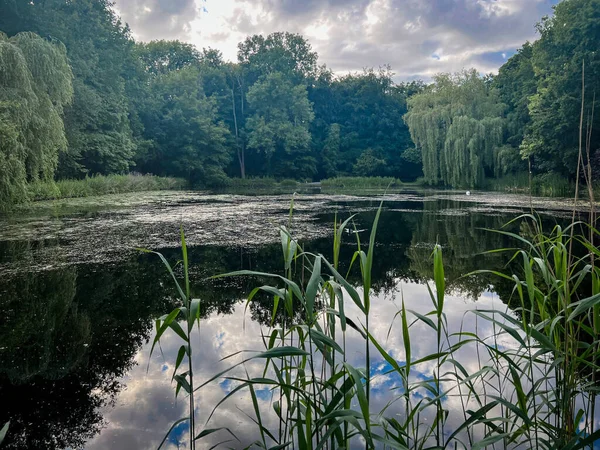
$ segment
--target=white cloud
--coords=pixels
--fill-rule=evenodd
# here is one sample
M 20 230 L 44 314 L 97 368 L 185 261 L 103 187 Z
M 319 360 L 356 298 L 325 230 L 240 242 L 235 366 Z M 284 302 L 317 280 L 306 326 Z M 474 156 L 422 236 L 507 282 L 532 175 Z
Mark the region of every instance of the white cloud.
M 278 31 L 297 32 L 309 37 L 322 62 L 337 72 L 357 71 L 363 68 L 390 64 L 399 78 L 428 77 L 440 71 L 456 71 L 466 67 L 476 67 L 481 72 L 495 71 L 502 62 L 502 53 L 511 53 L 526 41 L 535 39 L 534 25 L 543 15 L 551 12 L 551 6 L 557 0 L 302 0 L 178 0 L 172 3 L 165 0 L 117 0 L 117 8 L 136 36 L 143 40 L 180 38 L 201 47 L 215 47 L 222 51 L 226 59 L 236 60 L 237 44 L 248 35 Z
M 161 351 L 154 352 L 146 374 L 151 342 L 143 347 L 135 359 L 139 364 L 133 368 L 124 381 L 128 387 L 118 395 L 115 408 L 107 407 L 103 414 L 109 426 L 87 446 L 91 450 L 103 448 L 155 448 L 173 422 L 186 414 L 186 400 L 184 394 L 174 400 L 174 387 L 170 381 L 173 365 L 181 340 L 174 333 L 168 332 L 161 340 Z M 247 357 L 247 352 L 223 361 L 224 357 L 245 350 L 263 350 L 262 333 L 268 333 L 269 329 L 251 320 L 244 304 L 239 303 L 232 315 L 214 315 L 202 321 L 199 336 L 192 337 L 195 347 L 194 370 L 196 383 L 201 383 L 220 371 Z M 202 388 L 196 398 L 200 418 L 198 428 L 230 427 L 242 443 L 234 443 L 241 448 L 258 438 L 256 427 L 243 412 L 254 415 L 251 397 L 246 390 L 237 392 L 217 409 L 207 425 L 206 419 L 217 403 L 239 383 L 220 379 Z M 398 310 L 398 295 L 390 292 L 372 296 L 371 332 L 401 364 L 405 358 L 399 318 L 388 335 L 391 320 Z M 476 308 L 505 310 L 506 306 L 494 294 L 486 293 L 475 302 L 451 294 L 446 297 L 446 317 L 450 333 L 475 331 L 475 322 L 469 312 Z M 373 347 L 372 352 L 372 367 L 376 374 L 373 381 L 372 411 L 381 411 L 390 400 L 390 388 L 402 386 L 397 374 L 387 374 L 386 363 Z M 423 323 L 417 323 L 411 328 L 413 361 L 437 352 L 436 332 Z M 402 290 L 408 308 L 426 315 L 433 307 L 426 286 L 398 281 L 397 291 Z M 348 362 L 356 367 L 364 367 L 364 340 L 355 332 L 349 329 L 346 340 Z M 269 390 L 261 390 L 258 399 L 265 426 L 273 430 L 277 429 L 277 417 L 273 414 Z M 462 421 L 463 406 L 459 397 L 449 396 L 445 404 L 451 413 L 447 424 L 450 430 Z M 457 352 L 455 356 L 467 370 L 473 373 L 480 369 L 480 362 L 472 347 Z M 245 370 L 251 377 L 262 376 L 264 360 L 253 360 L 232 374 L 245 378 Z M 436 365 L 435 360 L 413 367 L 411 378 L 412 382 L 430 377 Z M 345 312 L 359 324 L 362 312 L 347 298 Z M 227 438 L 226 431 L 202 439 L 203 449 Z M 492 335 L 491 322 L 480 321 L 477 330 L 482 335 Z M 184 443 L 188 436 L 184 431 L 179 433 L 180 440 Z M 390 416 L 403 411 L 392 409 L 387 411 Z M 413 391 L 413 396 L 426 395 L 424 391 Z M 450 387 L 450 382 L 445 382 L 445 388 Z M 514 345 L 507 339 L 506 345 Z

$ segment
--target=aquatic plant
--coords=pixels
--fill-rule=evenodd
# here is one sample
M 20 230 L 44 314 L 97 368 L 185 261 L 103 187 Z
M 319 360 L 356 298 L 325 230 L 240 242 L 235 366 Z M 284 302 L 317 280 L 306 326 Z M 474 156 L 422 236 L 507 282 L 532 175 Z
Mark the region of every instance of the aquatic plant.
M 67 179 L 56 181 L 36 181 L 27 185 L 29 200 L 46 200 L 68 198 L 86 197 L 100 195 L 159 190 L 167 190 L 184 189 L 187 185 L 185 180 L 175 178 L 144 175 L 130 174 L 126 175 L 98 175 L 78 180 L 74 179 Z
M 2 443 L 8 431 L 10 425 L 10 421 L 8 422 L 6 422 L 0 430 L 0 444 Z
M 392 351 L 369 328 L 371 277 L 380 207 L 375 218 L 366 252 L 358 237 L 350 266 L 359 265 L 362 285 L 355 288 L 339 270 L 339 253 L 343 231 L 352 222 L 352 216 L 334 227 L 332 263 L 321 254 L 306 253 L 291 232 L 291 210 L 288 225 L 279 227 L 283 259 L 283 275 L 241 270 L 218 277 L 255 276 L 275 282 L 254 288 L 247 298 L 249 304 L 261 293 L 273 297 L 272 325 L 264 333 L 264 346 L 194 388 L 191 366 L 192 344 L 189 338 L 189 326 L 197 319 L 190 298 L 185 239 L 182 232 L 185 289 L 176 284 L 184 305 L 158 320 L 154 346 L 169 327 L 184 341 L 177 358 L 175 373 L 187 357 L 189 370 L 174 374 L 177 394 L 182 388 L 190 398 L 190 420 L 192 449 L 196 441 L 219 430 L 208 426 L 215 411 L 232 396 L 245 389 L 252 402 L 258 440 L 251 445 L 263 448 L 333 449 L 357 446 L 405 449 L 446 448 L 503 448 L 592 449 L 600 434 L 595 425 L 598 363 L 600 359 L 600 271 L 589 261 L 600 252 L 583 234 L 570 235 L 571 227 L 583 225 L 578 223 L 546 233 L 532 214 L 517 218 L 527 224 L 520 235 L 502 229 L 494 231 L 514 239 L 519 248 L 497 250 L 513 252 L 513 274 L 485 271 L 514 283 L 513 293 L 521 305 L 513 312 L 507 309 L 475 309 L 465 315 L 460 331 L 449 329 L 445 303 L 446 281 L 441 247 L 437 244 L 432 252 L 433 280 L 428 286 L 432 309 L 424 315 L 407 309 L 403 298 L 398 314 L 403 345 L 402 352 Z M 195 436 L 193 394 L 216 381 L 227 380 L 234 388 L 220 400 L 208 416 L 205 429 Z M 388 391 L 389 400 L 382 409 L 372 410 L 373 358 L 386 362 L 385 375 L 396 377 L 400 382 Z M 364 368 L 349 363 L 345 350 L 348 333 L 365 341 Z M 417 358 L 413 356 L 413 343 L 427 332 L 436 340 L 436 352 Z M 268 388 L 272 395 L 271 411 L 265 411 L 258 402 L 257 391 Z M 262 376 L 252 376 L 242 368 L 251 360 L 263 361 Z M 464 366 L 460 361 L 462 351 L 477 355 L 477 367 Z M 574 257 L 571 242 L 588 249 L 584 256 Z M 350 304 L 362 313 L 358 321 L 345 314 Z M 267 425 L 266 415 L 275 414 L 279 425 L 275 427 Z M 479 335 L 481 324 L 491 325 L 491 335 Z M 447 403 L 454 398 L 462 407 L 452 412 Z M 300 304 L 304 313 L 299 317 L 293 313 L 293 303 Z M 280 307 L 289 320 L 274 321 Z M 188 332 L 177 325 L 179 317 L 188 327 Z M 468 331 L 465 324 L 475 322 L 475 331 Z
M 391 177 L 335 177 L 327 179 L 321 181 L 321 186 L 324 188 L 328 188 L 361 189 L 376 188 L 383 189 L 390 187 L 398 187 L 404 185 L 399 179 Z

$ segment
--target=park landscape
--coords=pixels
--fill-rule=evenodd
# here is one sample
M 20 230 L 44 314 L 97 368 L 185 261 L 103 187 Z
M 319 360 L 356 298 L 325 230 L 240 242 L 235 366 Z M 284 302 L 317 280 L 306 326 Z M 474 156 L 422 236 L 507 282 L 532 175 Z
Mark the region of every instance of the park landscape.
M 388 65 L 343 73 L 327 67 L 304 35 L 285 31 L 250 35 L 237 44 L 236 60 L 227 60 L 219 50 L 172 39 L 139 40 L 119 15 L 119 2 L 51 0 L 0 4 L 0 449 L 116 448 L 415 449 L 597 449 L 600 436 L 598 385 L 600 346 L 600 274 L 596 214 L 599 132 L 596 96 L 599 69 L 600 3 L 596 0 L 563 0 L 537 21 L 535 40 L 523 43 L 493 74 L 470 68 L 401 80 Z

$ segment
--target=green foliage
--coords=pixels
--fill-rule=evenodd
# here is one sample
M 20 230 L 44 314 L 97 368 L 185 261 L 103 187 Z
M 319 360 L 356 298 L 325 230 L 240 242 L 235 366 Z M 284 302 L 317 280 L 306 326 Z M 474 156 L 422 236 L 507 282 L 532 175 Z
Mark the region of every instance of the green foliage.
M 62 118 L 63 109 L 72 99 L 73 91 L 71 83 L 72 75 L 67 60 L 65 48 L 61 44 L 47 41 L 32 33 L 20 33 L 9 39 L 0 34 L 0 207 L 24 200 L 26 196 L 26 182 L 31 181 L 52 179 L 56 169 L 60 152 L 65 151 L 67 145 Z
M 366 149 L 357 160 L 353 167 L 353 173 L 359 176 L 364 176 L 366 177 L 373 176 L 380 172 L 386 166 L 386 161 L 378 156 L 372 149 Z
M 98 175 L 81 179 L 65 179 L 57 181 L 37 181 L 27 185 L 28 199 L 33 200 L 48 200 L 66 198 L 84 197 L 109 194 L 117 194 L 131 192 L 184 189 L 187 185 L 186 181 L 182 179 L 144 175 L 131 175 L 110 175 L 106 176 Z
M 339 124 L 331 124 L 321 153 L 321 165 L 320 170 L 325 177 L 333 177 L 338 173 L 338 168 L 337 168 L 340 150 L 340 128 Z
M 58 40 L 65 45 L 74 77 L 73 82 L 74 95 L 72 104 L 65 111 L 65 129 L 68 142 L 68 151 L 61 154 L 58 173 L 62 176 L 81 176 L 86 173 L 126 173 L 133 161 L 135 147 L 129 118 L 130 104 L 125 91 L 132 74 L 128 73 L 133 65 L 133 44 L 127 28 L 122 25 L 112 8 L 112 3 L 107 0 L 84 0 L 73 2 L 66 2 L 62 0 L 49 0 L 42 2 L 8 2 L 8 12 L 0 17 L 0 30 L 4 30 L 11 35 L 23 31 L 33 31 L 41 36 Z
M 503 140 L 504 124 L 503 114 L 504 106 L 486 81 L 478 75 L 474 69 L 453 75 L 447 74 L 437 75 L 434 79 L 434 84 L 423 92 L 413 96 L 408 100 L 409 110 L 405 117 L 415 144 L 421 148 L 425 180 L 431 184 L 443 184 L 459 187 L 476 187 L 481 185 L 486 174 L 494 175 L 499 171 L 496 162 L 497 151 Z
M 192 66 L 198 66 L 200 62 L 200 53 L 193 45 L 177 41 L 158 40 L 147 43 L 136 43 L 136 54 L 140 59 L 145 71 L 152 75 L 163 75 L 169 72 L 178 70 Z
M 225 144 L 228 131 L 221 123 L 217 122 L 215 101 L 206 97 L 200 83 L 200 73 L 196 67 L 188 67 L 158 76 L 152 80 L 144 109 L 140 111 L 140 116 L 145 128 L 145 136 L 150 142 L 147 154 L 140 158 L 140 167 L 146 172 L 162 175 L 185 177 L 191 184 L 208 185 L 219 185 L 224 183 L 226 178 L 224 169 L 231 158 Z
M 317 72 L 317 56 L 306 39 L 300 35 L 286 32 L 276 32 L 265 37 L 261 35 L 254 35 L 247 38 L 238 45 L 238 61 L 246 74 L 250 85 L 254 84 L 260 78 L 275 72 L 281 73 L 294 84 L 299 84 L 314 78 Z
M 590 138 L 590 149 L 597 149 L 600 145 L 600 114 L 594 114 L 594 123 L 590 123 L 594 106 L 594 97 L 600 90 L 600 55 L 596 50 L 600 44 L 600 0 L 569 0 L 560 3 L 554 7 L 554 16 L 543 20 L 538 27 L 541 37 L 534 45 L 533 50 L 532 62 L 536 77 L 537 88 L 528 105 L 531 118 L 523 143 L 523 154 L 534 156 L 537 169 L 543 171 L 553 170 L 568 176 L 573 176 L 576 171 L 579 140 L 579 120 L 582 98 L 582 67 L 585 63 L 584 128 L 593 128 Z
M 378 188 L 383 189 L 389 186 L 394 187 L 402 186 L 403 183 L 398 179 L 390 177 L 336 177 L 327 179 L 321 181 L 321 186 L 324 188 L 347 188 L 351 189 L 356 188 Z
M 529 108 L 528 108 L 530 97 L 535 94 L 537 88 L 532 58 L 533 54 L 533 46 L 529 43 L 525 43 L 522 48 L 501 67 L 498 74 L 493 81 L 493 86 L 497 89 L 500 100 L 507 105 L 507 120 L 505 141 L 507 145 L 518 149 L 523 140 L 525 129 L 530 121 Z M 519 154 L 512 152 L 510 158 L 515 160 L 515 164 L 521 159 Z M 506 168 L 502 173 L 513 172 L 512 168 Z
M 554 172 L 548 172 L 531 176 L 531 190 L 530 187 L 530 175 L 526 172 L 517 172 L 498 178 L 491 178 L 486 180 L 484 185 L 486 189 L 519 193 L 530 193 L 536 195 L 552 197 L 567 197 L 574 194 L 575 189 L 574 183 L 563 176 Z
M 0 204 L 25 199 L 27 180 L 82 177 L 97 174 L 128 173 L 131 169 L 168 176 L 182 176 L 199 185 L 225 185 L 226 176 L 321 179 L 352 174 L 400 178 L 409 182 L 423 176 L 427 184 L 478 187 L 487 179 L 533 170 L 533 174 L 556 173 L 574 179 L 579 139 L 578 118 L 581 105 L 582 67 L 585 61 L 584 126 L 594 168 L 600 159 L 592 154 L 600 145 L 600 114 L 593 114 L 594 96 L 600 87 L 599 27 L 600 0 L 565 0 L 555 7 L 555 16 L 541 20 L 539 41 L 525 45 L 501 67 L 498 76 L 479 77 L 474 69 L 454 75 L 439 74 L 430 87 L 420 81 L 396 83 L 388 66 L 340 76 L 318 63 L 318 56 L 304 36 L 285 32 L 250 36 L 238 45 L 237 62 L 226 62 L 216 49 L 200 49 L 177 40 L 136 43 L 117 15 L 110 0 L 4 1 L 0 27 L 11 39 L 1 38 L 2 77 L 23 80 L 18 94 L 15 85 L 0 94 Z M 23 60 L 10 53 L 9 46 L 18 46 Z M 33 39 L 29 33 L 36 33 L 49 41 Z M 28 104 L 28 108 L 14 108 L 15 104 Z
M 248 147 L 263 155 L 266 162 L 266 171 L 268 175 L 283 176 L 293 173 L 295 177 L 307 178 L 312 177 L 316 172 L 316 161 L 308 152 L 311 140 L 309 127 L 314 117 L 311 105 L 308 99 L 306 88 L 302 85 L 294 85 L 279 72 L 274 72 L 263 77 L 248 91 L 247 98 L 253 114 L 247 119 L 248 141 Z
M 370 69 L 358 74 L 351 74 L 337 78 L 327 71 L 321 72 L 314 86 L 310 87 L 309 98 L 314 103 L 315 119 L 312 128 L 312 132 L 315 149 L 321 153 L 321 164 L 319 178 L 352 173 L 354 164 L 366 150 L 372 149 L 385 161 L 385 165 L 380 165 L 374 175 L 398 177 L 409 180 L 413 180 L 421 175 L 420 163 L 401 157 L 409 149 L 414 148 L 408 129 L 403 119 L 406 110 L 406 99 L 423 88 L 422 83 L 411 83 L 395 84 L 392 78 L 393 74 L 388 67 L 377 70 Z M 337 159 L 332 167 L 329 143 L 331 128 L 334 124 L 339 126 L 339 144 L 336 143 L 337 151 Z

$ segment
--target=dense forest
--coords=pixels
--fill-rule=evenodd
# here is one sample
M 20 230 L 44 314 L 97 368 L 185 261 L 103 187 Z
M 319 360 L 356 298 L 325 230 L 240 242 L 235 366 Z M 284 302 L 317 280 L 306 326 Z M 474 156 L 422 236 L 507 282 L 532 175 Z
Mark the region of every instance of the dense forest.
M 423 177 L 424 182 L 435 185 L 481 187 L 487 179 L 528 172 L 572 178 L 576 176 L 582 102 L 582 71 L 585 64 L 583 145 L 590 149 L 589 164 L 600 165 L 593 152 L 600 146 L 600 114 L 594 114 L 595 89 L 600 86 L 600 0 L 565 0 L 558 4 L 552 17 L 543 18 L 538 25 L 539 40 L 526 44 L 500 68 L 498 75 L 480 75 L 474 68 L 457 74 L 440 74 L 431 81 L 396 82 L 389 66 L 339 76 L 321 64 L 306 38 L 286 32 L 251 36 L 239 43 L 237 62 L 225 61 L 216 49 L 199 49 L 180 41 L 136 42 L 114 11 L 110 0 L 0 0 L 0 204 L 27 200 L 27 183 L 60 179 L 133 172 L 182 177 L 197 186 L 222 186 L 229 177 L 266 177 L 317 180 L 343 175 L 392 176 L 408 182 Z

